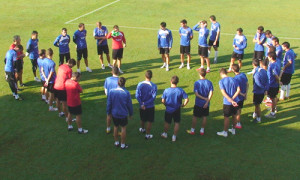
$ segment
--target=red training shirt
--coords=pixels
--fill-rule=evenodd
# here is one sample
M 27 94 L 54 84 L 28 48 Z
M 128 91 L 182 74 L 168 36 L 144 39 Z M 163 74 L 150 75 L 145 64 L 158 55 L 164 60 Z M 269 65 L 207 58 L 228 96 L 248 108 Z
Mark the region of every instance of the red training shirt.
M 80 93 L 82 93 L 82 89 L 79 84 L 79 83 L 71 79 L 67 79 L 65 83 L 65 87 L 67 94 L 67 105 L 70 107 L 75 107 L 80 105 L 81 103 L 80 97 Z
M 19 56 L 23 54 L 23 49 L 22 51 L 18 51 L 17 54 L 18 58 L 17 59 L 17 60 L 21 60 L 23 58 L 19 58 Z M 12 44 L 9 49 L 10 49 L 10 50 L 15 48 L 16 44 Z
M 62 64 L 64 65 L 59 66 L 56 78 L 55 80 L 54 89 L 59 90 L 65 90 L 65 84 L 66 80 L 71 78 L 72 76 L 72 69 L 66 64 Z
M 123 46 L 122 42 L 124 42 L 124 44 L 126 44 L 126 40 L 123 32 L 119 31 L 119 36 L 114 36 L 110 35 L 113 33 L 111 32 L 106 36 L 108 40 L 109 39 L 112 38 L 112 49 L 119 49 L 123 48 Z

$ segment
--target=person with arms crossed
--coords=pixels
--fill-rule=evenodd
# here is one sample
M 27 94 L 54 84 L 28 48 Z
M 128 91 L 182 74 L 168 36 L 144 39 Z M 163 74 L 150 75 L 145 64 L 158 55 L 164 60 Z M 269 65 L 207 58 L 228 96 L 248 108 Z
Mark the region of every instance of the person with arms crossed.
M 27 42 L 26 51 L 27 51 L 26 56 L 28 56 L 31 61 L 32 65 L 32 69 L 35 81 L 39 82 L 41 81 L 40 79 L 36 77 L 37 63 L 37 59 L 39 55 L 38 46 L 38 41 L 39 43 L 38 37 L 38 33 L 37 31 L 33 31 L 31 35 L 31 39 Z
M 23 54 L 23 46 L 21 44 L 21 39 L 19 35 L 15 35 L 13 38 L 13 44 L 11 44 L 10 49 L 14 49 L 16 45 L 21 45 L 19 49 L 19 51 L 17 51 L 17 55 L 16 68 L 15 77 L 17 82 L 19 81 L 21 87 L 23 87 L 26 85 L 24 84 L 23 83 L 23 77 L 22 79 L 23 71 L 23 66 L 24 62 L 23 59 L 25 56 L 25 54 Z M 18 87 L 18 82 L 17 85 Z
M 190 130 L 187 130 L 187 133 L 193 135 L 195 134 L 195 130 L 197 121 L 197 118 L 202 118 L 202 125 L 200 131 L 200 135 L 204 135 L 205 128 L 207 120 L 207 116 L 209 116 L 209 107 L 210 103 L 213 93 L 213 85 L 211 81 L 205 78 L 206 74 L 206 70 L 204 69 L 200 69 L 199 73 L 200 79 L 194 83 L 194 92 L 196 97 L 195 99 L 195 103 L 193 113 L 192 126 Z
M 64 64 L 64 58 L 66 62 L 70 59 L 70 51 L 69 47 L 70 39 L 71 39 L 69 35 L 67 34 L 67 30 L 66 28 L 62 28 L 61 35 L 58 36 L 55 40 L 53 44 L 55 45 L 53 46 L 59 47 L 59 66 L 63 64 Z
M 126 90 L 125 86 L 126 80 L 124 77 L 120 77 L 118 81 L 118 87 L 114 89 L 110 90 L 109 95 L 108 93 L 107 110 L 107 114 L 111 114 L 114 124 L 114 138 L 115 142 L 114 145 L 118 148 L 120 144 L 118 136 L 118 129 L 120 125 L 121 127 L 121 149 L 127 149 L 129 146 L 125 143 L 126 139 L 126 127 L 128 123 L 128 116 L 129 114 L 129 119 L 132 119 L 133 111 L 132 101 L 131 98 L 130 93 Z
M 218 51 L 220 36 L 220 25 L 216 20 L 216 19 L 215 15 L 211 15 L 210 18 L 211 23 L 212 21 L 211 26 L 211 35 L 209 40 L 208 55 L 209 57 L 211 50 L 212 45 L 215 51 L 214 62 L 215 63 L 217 63 Z
M 88 53 L 86 39 L 87 30 L 86 32 L 84 23 L 80 23 L 78 26 L 78 30 L 76 30 L 73 36 L 73 41 L 76 45 L 77 57 L 77 72 L 81 72 L 80 67 L 80 60 L 81 60 L 83 56 L 83 58 L 85 62 L 86 67 L 86 71 L 91 72 L 93 71 L 88 67 Z
M 276 62 L 280 69 L 281 69 L 282 65 L 282 59 L 283 51 L 282 47 L 279 42 L 279 39 L 277 37 L 273 37 L 275 38 L 272 38 L 272 44 L 275 48 L 276 56 Z
M 263 44 L 265 43 L 266 39 L 265 33 L 264 32 L 264 28 L 263 26 L 259 26 L 253 40 L 254 44 L 255 42 L 254 54 L 253 59 L 258 59 L 260 63 L 260 66 L 262 66 L 262 61 L 264 58 L 264 48 Z
M 184 19 L 180 22 L 181 26 L 179 30 L 180 40 L 180 52 L 181 64 L 179 68 L 180 69 L 184 67 L 184 54 L 186 54 L 187 58 L 187 69 L 190 69 L 190 63 L 191 59 L 190 50 L 190 42 L 193 38 L 193 32 L 191 28 L 187 26 L 187 21 Z
M 172 47 L 173 39 L 171 30 L 170 30 L 166 28 L 166 24 L 165 22 L 161 22 L 159 31 L 158 32 L 158 49 L 161 55 L 162 55 L 163 65 L 162 64 L 161 68 L 166 68 L 166 71 L 169 71 L 169 67 L 170 59 L 169 54 Z
M 152 72 L 151 70 L 147 70 L 145 74 L 145 81 L 140 82 L 137 87 L 135 96 L 138 101 L 140 106 L 140 110 L 141 128 L 139 128 L 140 133 L 145 133 L 146 131 L 145 139 L 152 139 L 154 135 L 150 134 L 150 133 L 153 121 L 154 123 L 155 111 L 155 106 L 154 102 L 157 94 L 157 85 L 152 82 L 151 81 L 152 76 Z M 145 130 L 145 123 L 147 123 L 147 127 Z
M 268 58 L 268 54 L 270 51 L 270 46 L 273 46 L 272 41 L 273 37 L 274 39 L 275 37 L 270 30 L 266 30 L 265 32 L 266 40 L 264 44 L 263 44 L 265 47 L 265 57 Z
M 189 101 L 188 96 L 185 91 L 181 88 L 177 87 L 178 81 L 179 83 L 179 79 L 176 75 L 171 78 L 171 87 L 164 90 L 162 97 L 162 102 L 166 107 L 165 116 L 164 131 L 161 135 L 162 138 L 167 138 L 167 133 L 173 118 L 175 124 L 174 127 L 174 132 L 172 138 L 172 142 L 175 142 L 177 138 L 177 134 L 179 130 L 179 125 L 181 118 L 181 107 L 185 107 Z M 184 103 L 182 103 L 182 99 L 184 99 Z

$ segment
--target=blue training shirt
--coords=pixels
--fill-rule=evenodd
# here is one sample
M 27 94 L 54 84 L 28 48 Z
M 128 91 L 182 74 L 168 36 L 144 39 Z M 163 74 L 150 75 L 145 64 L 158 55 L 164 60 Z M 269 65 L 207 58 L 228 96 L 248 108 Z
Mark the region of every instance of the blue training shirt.
M 94 30 L 93 35 L 95 37 L 104 37 L 108 34 L 108 30 L 107 30 L 106 26 L 101 26 L 100 30 L 97 26 Z M 102 45 L 107 45 L 107 39 L 104 39 L 99 45 L 100 39 L 97 39 L 97 45 L 104 46 Z
M 59 47 L 59 54 L 65 54 L 70 52 L 69 45 L 70 41 L 70 37 L 69 35 L 63 36 L 64 35 L 59 35 L 55 40 L 53 44 L 55 45 L 53 46 Z
M 256 33 L 254 37 L 254 39 L 257 39 L 258 34 L 259 36 L 259 40 L 263 43 L 259 44 L 256 42 L 255 41 L 255 46 L 254 50 L 257 51 L 264 51 L 264 47 L 263 44 L 265 43 L 266 39 L 265 33 L 259 33 L 261 34 L 257 33 Z
M 190 46 L 191 35 L 192 36 L 193 36 L 193 32 L 191 28 L 189 27 L 186 28 L 180 27 L 179 31 L 180 37 L 180 45 L 185 46 Z
M 276 47 L 276 61 L 277 65 L 281 68 L 282 66 L 282 58 L 283 50 L 281 46 L 282 45 L 280 45 Z
M 283 66 L 284 66 L 290 61 L 291 61 L 291 65 L 286 68 L 285 69 L 283 72 L 289 74 L 293 74 L 294 72 L 295 61 L 296 55 L 292 49 L 289 49 L 285 54 L 283 60 Z
M 220 24 L 217 22 L 213 23 L 211 25 L 211 34 L 210 39 L 211 41 L 215 41 L 216 40 L 217 32 L 220 32 L 220 28 L 221 28 Z M 220 39 L 220 34 L 219 36 L 217 41 L 221 40 Z
M 258 67 L 256 67 L 253 76 L 253 93 L 256 94 L 262 94 L 269 89 L 269 81 L 268 77 L 267 72 L 265 69 Z
M 137 87 L 135 96 L 138 101 L 141 107 L 143 104 L 146 108 L 150 108 L 154 107 L 154 103 L 157 93 L 157 85 L 150 81 L 143 81 L 139 83 Z
M 238 82 L 233 78 L 231 77 L 226 77 L 222 79 L 219 82 L 220 91 L 221 89 L 225 90 L 226 94 L 231 98 L 233 97 L 237 90 L 237 89 L 239 86 Z M 228 98 L 223 97 L 223 104 L 226 105 L 232 105 L 232 103 L 231 103 L 226 99 Z M 239 101 L 238 96 L 234 99 L 232 99 L 236 102 L 238 102 Z
M 77 45 L 77 49 L 83 49 L 87 48 L 86 37 L 87 31 L 85 30 L 82 31 L 76 30 L 73 36 L 73 42 Z
M 168 29 L 164 30 L 160 29 L 158 32 L 158 48 L 172 48 L 173 39 L 171 30 Z
M 196 92 L 203 97 L 208 98 L 210 91 L 213 91 L 213 86 L 212 82 L 206 79 L 201 79 L 197 81 L 194 84 L 194 90 L 195 94 Z M 201 99 L 196 96 L 195 101 L 195 105 L 199 107 L 203 107 L 204 106 L 206 102 L 205 100 Z M 208 105 L 209 106 L 210 102 Z
M 235 75 L 234 79 L 238 82 L 240 89 L 241 93 L 245 94 L 247 89 L 248 80 L 246 75 L 243 73 L 239 73 L 241 74 Z M 239 101 L 242 101 L 246 98 L 243 96 L 239 95 L 238 97 Z
M 199 31 L 198 44 L 200 46 L 204 47 L 208 47 L 207 40 L 209 34 L 209 30 L 205 27 L 206 28 L 200 28 L 198 24 L 196 24 L 193 28 L 193 30 L 198 31 Z
M 41 80 L 44 81 L 45 81 L 45 79 L 43 75 L 42 74 L 41 67 L 42 69 L 45 58 L 44 59 L 38 58 L 37 60 L 37 64 L 39 69 L 40 75 Z
M 17 52 L 13 49 L 9 50 L 8 50 L 5 57 L 6 59 L 5 68 L 5 72 L 14 72 L 14 62 L 17 61 Z
M 43 61 L 43 70 L 46 77 L 47 79 L 49 75 L 52 71 L 53 73 L 53 74 L 50 79 L 49 82 L 49 83 L 53 83 L 55 82 L 56 74 L 55 67 L 56 65 L 54 61 L 48 58 L 45 58 Z
M 177 109 L 181 107 L 182 103 L 182 99 L 187 99 L 188 97 L 188 96 L 185 91 L 181 88 L 177 87 L 173 88 L 168 88 L 164 90 L 162 97 L 162 99 L 165 99 L 166 112 L 171 113 L 175 112 Z
M 280 69 L 276 62 L 272 63 L 273 62 L 269 62 L 268 69 L 267 68 L 267 73 L 269 81 L 269 87 L 275 87 L 275 88 L 279 87 L 279 83 L 276 80 L 275 76 L 276 74 L 279 78 L 280 73 Z
M 106 95 L 109 95 L 107 94 L 111 91 L 110 90 L 118 87 L 118 83 L 119 77 L 117 76 L 113 76 L 106 78 L 104 83 L 104 87 L 106 90 Z
M 29 58 L 32 59 L 37 59 L 39 57 L 38 50 L 38 39 L 29 39 L 29 41 L 27 43 L 26 50 L 29 54 Z
M 270 46 L 273 46 L 272 41 L 273 38 L 275 38 L 275 36 L 270 37 L 272 38 L 266 38 L 266 44 Z M 265 57 L 268 57 L 269 48 L 267 47 L 265 47 Z
M 234 52 L 238 54 L 244 54 L 244 50 L 247 46 L 247 40 L 245 36 L 243 35 L 235 35 L 235 36 L 233 40 L 233 46 L 235 46 L 239 49 L 238 50 L 235 48 L 234 47 Z

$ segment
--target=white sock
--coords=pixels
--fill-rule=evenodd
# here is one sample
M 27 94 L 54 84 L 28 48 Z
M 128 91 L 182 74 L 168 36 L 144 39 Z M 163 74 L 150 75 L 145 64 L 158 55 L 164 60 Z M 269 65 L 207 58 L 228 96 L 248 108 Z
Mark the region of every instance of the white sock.
M 170 65 L 166 65 L 166 68 L 170 67 L 168 66 Z
M 114 145 L 115 143 L 115 145 L 119 145 L 119 141 L 115 141 Z
M 173 134 L 172 139 L 176 139 L 176 135 L 174 135 Z
M 207 67 L 207 70 L 210 70 L 210 67 Z
M 83 128 L 78 128 L 78 132 L 79 130 L 81 133 L 82 129 Z
M 286 89 L 286 85 L 282 85 L 281 87 L 280 94 L 280 99 L 284 99 L 284 92 Z
M 163 63 L 164 67 L 166 64 L 167 63 Z
M 204 128 L 202 128 L 201 127 L 200 132 L 204 132 Z
M 230 71 L 232 70 L 231 67 L 227 70 Z
M 202 64 L 200 68 L 204 68 L 204 66 Z
M 110 131 L 111 129 L 111 127 L 107 127 L 107 131 Z
M 196 130 L 193 128 L 191 128 L 191 132 L 194 132 Z
M 256 117 L 257 121 L 261 121 L 261 117 L 257 117 L 257 119 Z
M 189 66 L 189 63 L 187 63 L 187 66 Z
M 73 126 L 72 125 L 68 125 L 68 128 L 73 128 Z
M 218 51 L 215 51 L 215 55 L 214 59 L 216 62 L 218 55 Z
M 210 55 L 211 51 L 209 49 L 208 52 L 208 58 Z
M 124 148 L 125 146 L 125 144 L 121 144 L 121 148 Z
M 42 99 L 45 100 L 46 100 L 46 96 L 44 95 L 42 95 Z
M 289 83 L 287 86 L 286 93 L 286 97 L 289 97 L 290 93 L 290 91 L 291 85 Z

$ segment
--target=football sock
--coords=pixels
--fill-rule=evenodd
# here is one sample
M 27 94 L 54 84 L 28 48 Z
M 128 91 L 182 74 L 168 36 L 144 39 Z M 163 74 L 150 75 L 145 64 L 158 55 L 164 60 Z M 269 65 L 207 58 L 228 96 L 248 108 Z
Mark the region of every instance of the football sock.
M 210 55 L 211 51 L 209 49 L 208 52 L 208 58 Z
M 202 128 L 201 127 L 200 132 L 204 132 L 204 128 Z
M 46 98 L 46 96 L 44 95 L 42 95 L 42 99 L 45 100 Z
M 291 85 L 289 83 L 287 86 L 286 93 L 286 97 L 289 97 L 290 93 L 290 91 Z
M 196 130 L 193 128 L 191 128 L 191 132 L 194 132 Z
M 121 148 L 124 148 L 125 146 L 125 144 L 121 144 Z
M 119 145 L 119 141 L 115 141 L 115 143 L 114 143 L 117 147 Z
M 73 126 L 72 125 L 68 125 L 68 128 L 73 128 Z
M 109 127 L 108 126 L 106 130 L 109 131 L 112 129 Z
M 218 51 L 215 51 L 215 55 L 214 59 L 216 62 L 218 55 Z
M 257 121 L 261 121 L 261 117 L 257 117 L 257 119 L 256 117 Z
M 79 130 L 81 133 L 82 129 L 83 128 L 78 128 L 78 132 Z
M 282 85 L 281 87 L 280 94 L 280 99 L 284 99 L 284 92 L 286 89 L 286 85 Z

